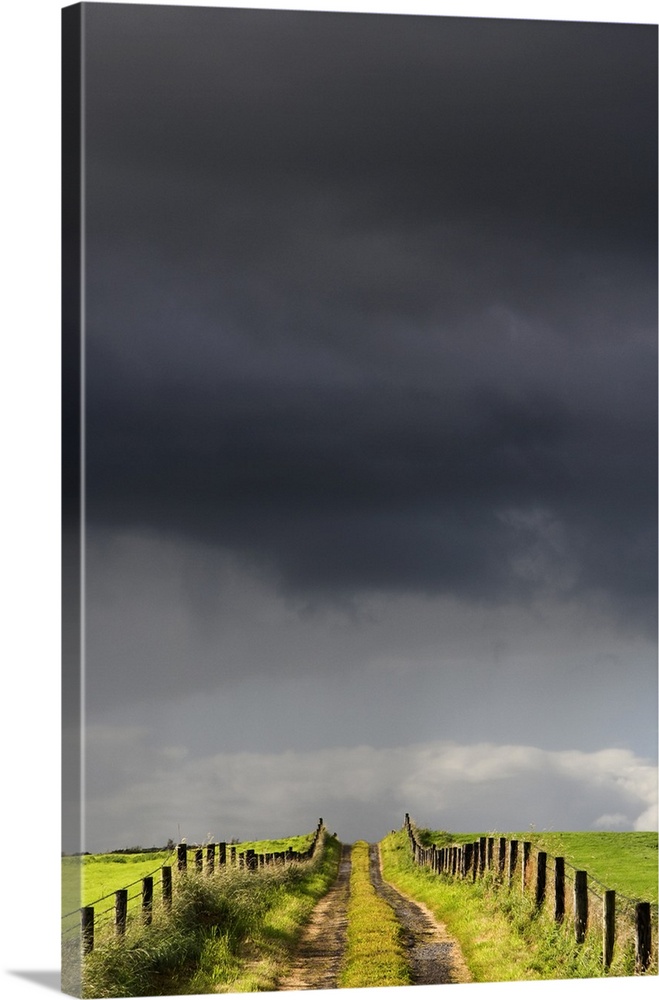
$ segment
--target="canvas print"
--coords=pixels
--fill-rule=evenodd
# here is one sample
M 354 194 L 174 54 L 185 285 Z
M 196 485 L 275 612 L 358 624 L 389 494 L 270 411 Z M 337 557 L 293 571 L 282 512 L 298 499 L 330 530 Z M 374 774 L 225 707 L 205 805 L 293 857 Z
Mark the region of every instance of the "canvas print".
M 657 415 L 657 25 L 513 20 L 326 11 L 84 3 L 63 10 L 63 593 L 63 991 L 79 997 L 123 997 L 454 984 L 657 975 L 656 419 Z

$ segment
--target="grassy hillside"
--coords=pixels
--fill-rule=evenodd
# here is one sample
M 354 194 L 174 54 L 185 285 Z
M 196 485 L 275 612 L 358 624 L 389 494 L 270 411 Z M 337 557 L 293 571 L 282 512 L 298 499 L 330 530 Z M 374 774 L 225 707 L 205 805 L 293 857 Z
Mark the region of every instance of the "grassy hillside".
M 492 873 L 475 881 L 448 877 L 417 866 L 412 859 L 406 831 L 388 835 L 381 843 L 384 877 L 401 891 L 426 904 L 458 940 L 474 980 L 482 982 L 547 979 L 592 978 L 604 975 L 601 953 L 601 927 L 595 906 L 586 940 L 582 945 L 576 945 L 571 920 L 556 924 L 550 907 L 535 908 L 533 893 L 521 893 L 518 886 L 498 885 Z M 626 895 L 645 896 L 647 902 L 656 899 L 657 873 L 652 864 L 653 850 L 656 865 L 656 835 L 618 834 L 582 834 L 510 833 L 507 837 L 534 842 L 537 848 L 566 858 L 575 865 Z M 628 920 L 621 911 L 618 926 L 619 935 L 609 975 L 624 976 L 634 974 L 633 940 Z M 417 838 L 426 844 L 468 843 L 494 833 L 453 833 L 417 830 Z M 649 971 L 656 976 L 656 959 Z
M 68 912 L 80 906 L 91 904 L 96 900 L 150 874 L 166 864 L 176 865 L 176 851 L 93 854 L 62 858 L 62 881 L 65 886 L 71 886 L 73 894 L 63 902 L 63 912 Z M 234 845 L 238 854 L 252 849 L 259 853 L 271 853 L 283 851 L 290 847 L 296 851 L 304 851 L 311 845 L 313 833 L 271 840 L 243 842 Z M 76 875 L 72 878 L 68 877 L 68 871 L 76 872 L 82 864 L 82 899 L 77 898 Z M 188 864 L 193 863 L 189 856 Z
M 587 833 L 563 832 L 543 835 L 545 844 L 542 848 L 555 856 L 564 856 L 569 863 L 586 871 L 605 886 L 630 897 L 657 904 L 658 898 L 658 833 L 633 832 L 629 833 L 604 832 Z
M 211 878 L 189 867 L 187 875 L 175 877 L 172 911 L 155 906 L 151 925 L 145 925 L 140 919 L 129 921 L 125 939 L 117 942 L 111 922 L 99 928 L 93 952 L 84 960 L 83 995 L 91 997 L 119 997 L 249 991 L 273 989 L 294 948 L 300 929 L 318 899 L 326 892 L 336 875 L 340 849 L 335 838 L 327 838 L 313 859 L 297 864 L 265 868 L 250 872 L 236 865 L 223 867 Z M 75 973 L 75 955 L 70 964 L 63 962 L 63 984 L 67 989 L 67 975 Z M 126 874 L 138 869 L 137 856 L 135 865 L 125 864 Z M 153 866 L 154 855 L 148 855 Z
M 656 904 L 658 900 L 658 834 L 649 832 L 578 832 L 530 831 L 517 832 L 491 831 L 460 833 L 423 830 L 420 839 L 427 844 L 434 843 L 440 846 L 452 843 L 468 843 L 482 836 L 504 836 L 508 838 L 532 842 L 535 848 L 546 851 L 555 857 L 560 855 L 575 868 L 586 870 L 592 877 L 604 885 L 628 897 Z
M 243 853 L 249 849 L 253 850 L 258 854 L 279 852 L 286 851 L 289 847 L 293 850 L 303 852 L 309 847 L 313 838 L 313 834 L 297 835 L 277 839 L 242 842 L 230 846 L 235 846 L 238 854 Z
M 141 880 L 148 875 L 155 874 L 154 900 L 159 901 L 158 879 L 161 867 L 167 864 L 176 869 L 177 859 L 175 851 L 94 854 L 62 858 L 62 914 L 73 914 L 62 922 L 62 932 L 69 937 L 79 926 L 79 916 L 75 911 L 81 906 L 93 905 L 98 899 L 103 901 L 96 906 L 97 914 L 114 905 L 113 894 L 119 889 L 129 887 L 128 904 L 129 915 L 141 907 Z M 238 855 L 251 848 L 258 853 L 271 853 L 283 851 L 289 847 L 297 851 L 305 851 L 310 845 L 313 837 L 311 833 L 273 840 L 250 841 L 234 845 Z M 188 857 L 188 866 L 192 865 L 191 851 Z M 100 921 L 111 919 L 107 914 Z

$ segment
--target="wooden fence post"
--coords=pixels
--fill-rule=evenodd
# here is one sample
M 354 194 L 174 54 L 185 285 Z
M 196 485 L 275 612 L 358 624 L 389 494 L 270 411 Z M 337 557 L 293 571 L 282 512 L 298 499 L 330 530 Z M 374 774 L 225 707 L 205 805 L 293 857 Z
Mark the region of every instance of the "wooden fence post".
M 142 882 L 142 907 L 143 919 L 145 924 L 150 924 L 152 920 L 153 888 L 153 876 L 146 876 Z
M 177 848 L 177 862 L 179 871 L 187 871 L 187 845 L 184 843 L 180 843 Z
M 555 899 L 554 916 L 555 921 L 559 923 L 563 921 L 565 914 L 565 862 L 563 857 L 555 857 L 554 894 Z
M 94 949 L 94 908 L 90 906 L 81 907 L 81 933 L 83 954 L 89 954 Z
M 487 840 L 487 869 L 491 870 L 493 866 L 494 842 L 494 838 L 490 836 Z
M 651 908 L 650 903 L 644 902 L 636 904 L 635 913 L 635 949 L 636 971 L 643 973 L 649 966 L 651 958 Z
M 127 919 L 127 911 L 128 889 L 120 889 L 115 892 L 115 927 L 117 936 L 121 937 L 125 936 Z
M 505 837 L 500 837 L 499 841 L 498 864 L 498 869 L 499 877 L 503 879 L 506 865 L 506 855 L 507 841 Z
M 215 866 L 215 855 L 216 845 L 213 843 L 207 845 L 206 854 L 206 869 L 208 875 L 213 875 Z
M 575 938 L 577 943 L 581 944 L 585 939 L 588 922 L 588 902 L 587 871 L 575 871 L 574 896 L 574 910 Z
M 509 863 L 508 876 L 509 882 L 512 882 L 517 865 L 518 849 L 518 840 L 510 840 L 509 859 Z
M 237 849 L 235 846 L 231 846 L 230 849 L 230 863 L 233 865 L 237 864 L 236 863 Z
M 604 969 L 608 970 L 611 964 L 613 956 L 615 940 L 615 923 L 616 895 L 614 890 L 606 890 L 604 895 L 603 914 L 603 961 Z
M 163 866 L 162 871 L 162 893 L 163 905 L 167 910 L 171 909 L 172 901 L 172 870 L 170 866 Z
M 522 892 L 524 893 L 529 876 L 530 860 L 532 844 L 531 842 L 523 842 L 522 849 L 521 885 Z
M 536 907 L 540 908 L 544 903 L 546 891 L 546 881 L 547 853 L 543 851 L 539 851 L 537 855 L 536 876 L 535 901 Z
M 482 875 L 485 869 L 486 863 L 487 841 L 487 837 L 479 837 L 479 874 Z
M 220 842 L 219 847 L 219 851 L 218 862 L 220 866 L 226 866 L 226 842 Z
M 246 852 L 246 856 L 245 860 L 246 866 L 249 871 L 254 871 L 257 866 L 257 861 L 256 854 L 254 849 L 248 849 Z

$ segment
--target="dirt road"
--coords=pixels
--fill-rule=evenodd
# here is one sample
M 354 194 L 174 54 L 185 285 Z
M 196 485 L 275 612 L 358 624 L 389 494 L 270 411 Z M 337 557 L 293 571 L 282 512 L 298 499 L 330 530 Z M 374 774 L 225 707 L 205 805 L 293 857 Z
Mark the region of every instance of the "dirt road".
M 343 845 L 338 875 L 332 887 L 316 906 L 302 934 L 294 962 L 289 974 L 278 986 L 278 990 L 307 990 L 336 988 L 345 949 L 345 939 L 347 924 L 347 910 L 351 864 L 351 845 Z
M 406 897 L 383 880 L 378 845 L 369 845 L 370 877 L 375 890 L 392 908 L 404 931 L 404 938 L 413 985 L 467 982 L 471 978 L 458 945 L 425 906 Z M 345 949 L 351 863 L 351 845 L 343 845 L 337 881 L 315 908 L 301 938 L 292 968 L 286 978 L 278 986 L 279 990 L 309 990 L 337 988 Z

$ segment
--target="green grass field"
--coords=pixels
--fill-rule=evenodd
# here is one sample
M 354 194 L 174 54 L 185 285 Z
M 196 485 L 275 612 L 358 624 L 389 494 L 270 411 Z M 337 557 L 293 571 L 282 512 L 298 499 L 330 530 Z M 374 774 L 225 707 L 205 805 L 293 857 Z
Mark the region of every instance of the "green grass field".
M 575 868 L 583 869 L 604 886 L 633 899 L 658 904 L 658 834 L 653 832 L 574 832 L 530 831 L 518 832 L 490 831 L 463 833 L 424 830 L 420 839 L 427 844 L 434 843 L 440 846 L 472 842 L 482 836 L 503 836 L 521 841 L 530 841 L 536 849 L 543 850 L 554 857 L 561 856 Z
M 176 877 L 171 912 L 154 909 L 153 922 L 145 926 L 139 919 L 129 923 L 125 939 L 117 941 L 111 925 L 100 932 L 94 949 L 84 962 L 83 997 L 128 997 L 150 995 L 192 995 L 225 992 L 251 992 L 272 989 L 289 962 L 301 929 L 316 902 L 324 895 L 336 876 L 340 849 L 335 838 L 326 838 L 313 859 L 304 862 L 261 868 L 252 872 L 237 865 L 221 867 L 212 878 L 189 867 L 187 874 Z M 66 975 L 67 968 L 63 962 L 63 983 L 70 988 Z M 70 969 L 75 973 L 75 954 Z
M 99 911 L 114 904 L 112 896 L 116 890 L 129 886 L 129 913 L 140 905 L 142 879 L 155 872 L 156 876 L 163 865 L 177 861 L 175 854 L 163 851 L 137 854 L 104 854 L 62 858 L 62 914 L 68 914 L 82 906 L 92 905 L 103 897 L 110 896 L 94 907 Z M 62 922 L 63 933 L 69 933 L 79 926 L 79 916 L 75 913 Z
M 239 865 L 216 866 L 216 878 L 197 872 L 189 851 L 187 875 L 177 873 L 176 852 L 94 855 L 62 858 L 64 913 L 95 902 L 95 948 L 84 964 L 84 994 L 88 996 L 130 996 L 166 993 L 201 993 L 225 991 L 230 982 L 232 993 L 271 988 L 296 940 L 300 928 L 316 901 L 327 891 L 337 872 L 339 848 L 335 839 L 330 837 L 312 861 L 249 872 Z M 80 914 L 74 913 L 64 924 L 63 975 L 71 977 L 70 987 L 75 985 Z M 303 851 L 310 845 L 314 834 L 236 844 L 237 854 L 253 848 L 257 853 L 272 853 L 288 849 Z M 114 892 L 129 885 L 128 930 L 122 943 L 116 940 L 114 928 Z M 152 924 L 146 927 L 140 917 L 142 878 L 154 872 L 154 903 Z M 174 886 L 172 914 L 168 913 L 161 903 L 160 872 L 163 863 L 173 868 Z
M 458 939 L 475 982 L 598 977 L 602 975 L 600 904 L 593 899 L 589 933 L 584 944 L 576 946 L 570 918 L 561 925 L 555 923 L 550 905 L 536 910 L 532 892 L 520 893 L 519 884 L 499 886 L 493 872 L 475 881 L 436 874 L 413 863 L 406 832 L 388 835 L 381 844 L 385 878 L 408 895 L 425 903 Z M 551 855 L 565 857 L 568 862 L 624 896 L 651 902 L 657 899 L 657 834 L 624 833 L 578 833 L 530 832 L 505 834 L 491 831 L 463 833 L 417 830 L 417 838 L 426 845 L 434 843 L 440 846 L 473 842 L 481 836 L 500 836 L 534 843 L 535 850 L 545 850 Z M 632 928 L 627 914 L 620 912 L 617 924 L 618 939 L 609 975 L 632 975 L 634 971 Z M 649 972 L 656 975 L 656 958 Z
M 243 853 L 249 849 L 254 850 L 257 854 L 264 853 L 271 853 L 285 851 L 290 847 L 292 850 L 303 852 L 310 846 L 314 834 L 292 836 L 270 840 L 264 840 L 244 842 L 234 845 L 238 854 Z
M 90 985 L 86 995 L 139 996 L 138 987 L 154 995 L 166 987 L 170 993 L 239 992 L 273 989 L 291 956 L 302 926 L 316 902 L 329 888 L 338 867 L 339 844 L 330 837 L 322 856 L 300 865 L 248 874 L 242 867 L 229 865 L 216 880 L 196 873 L 190 853 L 186 892 L 177 890 L 176 852 L 95 855 L 62 859 L 64 913 L 108 897 L 95 906 L 99 947 L 86 962 Z M 475 982 L 593 977 L 601 975 L 601 931 L 593 925 L 585 945 L 576 948 L 569 927 L 557 927 L 547 910 L 535 913 L 530 896 L 495 888 L 491 877 L 473 884 L 447 879 L 412 864 L 406 832 L 387 835 L 381 845 L 385 877 L 402 891 L 426 904 L 458 939 Z M 417 837 L 426 844 L 469 843 L 481 836 L 502 836 L 528 842 L 552 856 L 563 856 L 569 865 L 586 870 L 591 878 L 625 897 L 657 903 L 657 834 L 535 831 L 505 834 L 493 831 L 463 833 L 417 830 Z M 367 959 L 358 952 L 365 942 L 374 903 L 362 884 L 353 888 L 353 896 L 359 896 L 361 912 L 351 912 L 354 986 Z M 260 854 L 308 848 L 313 834 L 235 844 L 238 855 L 250 849 Z M 115 890 L 133 885 L 129 890 L 129 932 L 124 944 L 116 943 L 112 926 Z M 162 908 L 158 874 L 164 863 L 174 868 L 176 925 Z M 153 927 L 144 927 L 139 916 L 142 878 L 155 872 Z M 620 938 L 611 975 L 629 975 L 634 972 L 630 938 Z M 64 923 L 68 942 L 74 943 L 80 916 L 75 913 Z M 218 925 L 198 927 L 199 914 L 217 913 Z M 355 871 L 355 879 L 363 878 L 365 871 Z
M 62 858 L 62 884 L 63 888 L 62 913 L 66 914 L 82 906 L 87 906 L 115 891 L 130 885 L 159 870 L 165 864 L 176 865 L 176 852 L 161 851 L 157 852 L 95 854 Z M 305 851 L 310 845 L 314 834 L 305 834 L 276 839 L 244 842 L 234 845 L 238 855 L 252 848 L 257 853 L 271 853 L 283 851 L 290 847 L 296 851 Z M 140 888 L 133 885 L 129 897 L 129 909 L 137 907 Z M 104 900 L 104 906 L 111 905 L 112 899 Z M 189 855 L 188 864 L 193 862 Z

